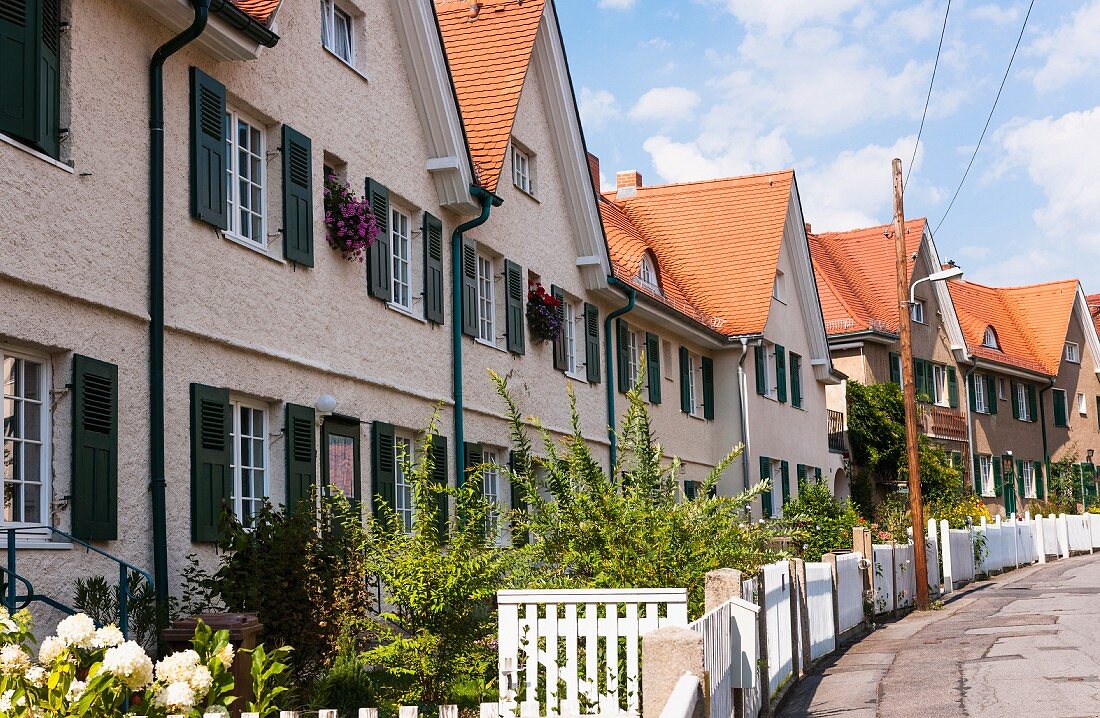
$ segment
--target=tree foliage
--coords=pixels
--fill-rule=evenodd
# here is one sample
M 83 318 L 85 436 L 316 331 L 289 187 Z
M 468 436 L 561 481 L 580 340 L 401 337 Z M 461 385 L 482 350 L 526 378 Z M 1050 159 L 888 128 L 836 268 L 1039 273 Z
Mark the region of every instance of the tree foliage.
M 820 562 L 822 555 L 830 551 L 853 548 L 853 528 L 861 523 L 862 518 L 851 500 L 841 501 L 835 498 L 825 483 L 819 480 L 814 481 L 800 480 L 797 498 L 784 507 L 784 522 L 788 527 L 796 551 L 803 559 Z

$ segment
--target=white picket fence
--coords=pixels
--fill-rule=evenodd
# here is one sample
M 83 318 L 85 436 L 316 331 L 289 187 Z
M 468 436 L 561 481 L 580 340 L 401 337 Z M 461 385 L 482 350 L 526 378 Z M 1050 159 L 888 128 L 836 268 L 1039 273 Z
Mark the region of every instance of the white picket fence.
M 810 563 L 805 563 L 807 609 L 811 660 L 815 660 L 836 650 L 836 629 L 834 620 L 834 589 L 832 567 L 826 563 Z
M 653 630 L 667 626 L 687 627 L 687 589 L 600 590 L 498 591 L 498 635 L 500 696 L 499 715 L 508 718 L 521 714 L 525 716 L 634 716 L 639 713 L 641 687 L 640 664 L 642 636 Z
M 752 716 L 759 710 L 759 693 L 752 690 L 756 683 L 755 676 L 760 655 L 759 635 L 757 629 L 759 606 L 741 599 L 734 598 L 722 604 L 688 626 L 704 636 L 704 666 L 709 676 L 711 716 L 730 716 L 735 714 L 735 704 L 739 690 L 745 696 L 742 711 L 748 710 Z
M 864 622 L 864 596 L 862 572 L 860 565 L 863 560 L 862 554 L 857 553 L 836 555 L 835 560 L 837 577 L 836 578 L 838 630 L 842 635 L 847 633 Z

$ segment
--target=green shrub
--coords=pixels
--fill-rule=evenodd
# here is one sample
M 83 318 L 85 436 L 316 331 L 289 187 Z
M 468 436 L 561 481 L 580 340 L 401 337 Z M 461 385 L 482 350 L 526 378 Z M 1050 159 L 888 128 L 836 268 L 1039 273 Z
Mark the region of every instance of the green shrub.
M 822 555 L 830 551 L 851 549 L 853 544 L 853 528 L 860 524 L 862 517 L 851 500 L 839 501 L 832 494 L 825 482 L 801 480 L 799 485 L 797 498 L 784 508 L 784 521 L 787 525 L 797 554 L 806 560 L 819 561 Z

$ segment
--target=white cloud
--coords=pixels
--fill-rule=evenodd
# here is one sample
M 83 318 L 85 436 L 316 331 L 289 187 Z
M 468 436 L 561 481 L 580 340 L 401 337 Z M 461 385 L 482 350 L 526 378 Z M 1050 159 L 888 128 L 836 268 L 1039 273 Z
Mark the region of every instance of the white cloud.
M 815 23 L 838 23 L 847 14 L 865 4 L 863 0 L 723 0 L 722 4 L 744 24 L 752 29 L 762 29 L 769 35 L 787 35 L 807 25 Z
M 599 0 L 597 6 L 602 9 L 626 10 L 634 7 L 636 3 L 636 0 Z
M 983 22 L 987 22 L 995 24 L 1003 24 L 1016 23 L 1020 18 L 1020 8 L 1017 6 L 1005 7 L 995 4 L 986 4 L 973 7 L 970 11 L 970 16 L 974 19 Z
M 668 125 L 693 119 L 701 99 L 697 93 L 687 88 L 673 86 L 651 89 L 642 95 L 629 113 L 630 118 L 639 122 L 655 122 Z
M 924 0 L 923 2 L 892 12 L 885 24 L 894 32 L 899 32 L 911 40 L 922 41 L 938 37 L 943 25 L 944 8 L 940 2 L 933 0 Z
M 792 151 L 779 128 L 766 135 L 756 136 L 749 132 L 739 132 L 728 135 L 704 134 L 695 141 L 677 142 L 664 135 L 652 136 L 643 143 L 643 149 L 648 153 L 659 176 L 667 182 L 679 182 L 749 174 L 766 169 L 775 169 L 791 163 Z
M 1057 89 L 1077 79 L 1094 77 L 1100 65 L 1100 42 L 1096 42 L 1100 34 L 1100 0 L 1096 0 L 1077 10 L 1056 29 L 1039 37 L 1032 49 L 1045 57 L 1045 63 L 1033 76 L 1034 85 L 1040 92 Z
M 595 90 L 583 86 L 578 94 L 578 107 L 583 125 L 590 129 L 600 129 L 604 127 L 613 119 L 620 115 L 620 110 L 615 96 L 607 90 Z
M 650 40 L 639 41 L 638 46 L 644 49 L 649 48 L 659 51 L 664 51 L 670 49 L 673 44 L 666 39 L 660 36 L 649 39 Z

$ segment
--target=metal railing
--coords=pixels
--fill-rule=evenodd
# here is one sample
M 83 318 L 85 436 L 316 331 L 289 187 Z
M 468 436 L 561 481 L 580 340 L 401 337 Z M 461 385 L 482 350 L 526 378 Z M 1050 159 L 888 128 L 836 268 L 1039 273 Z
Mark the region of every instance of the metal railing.
M 36 593 L 31 581 L 17 572 L 18 535 L 27 533 L 40 534 L 47 531 L 69 543 L 83 547 L 85 551 L 97 554 L 117 564 L 119 571 L 118 600 L 119 628 L 125 638 L 129 639 L 129 604 L 133 597 L 130 587 L 130 576 L 132 572 L 144 579 L 149 586 L 153 586 L 153 580 L 148 572 L 62 530 L 45 525 L 2 528 L 7 543 L 4 549 L 7 553 L 6 568 L 0 568 L 4 578 L 4 592 L 3 605 L 11 613 L 37 601 L 69 615 L 76 613 L 75 609 L 51 597 Z M 17 584 L 22 584 L 26 592 L 20 596 Z
M 845 417 L 842 412 L 832 410 L 828 410 L 828 447 L 830 451 L 837 452 L 843 452 L 847 451 Z

